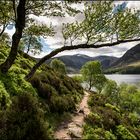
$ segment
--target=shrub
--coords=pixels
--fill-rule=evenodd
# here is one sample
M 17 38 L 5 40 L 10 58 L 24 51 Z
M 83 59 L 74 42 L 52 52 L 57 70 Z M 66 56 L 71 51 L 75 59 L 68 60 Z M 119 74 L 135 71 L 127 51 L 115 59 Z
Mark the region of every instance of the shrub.
M 94 129 L 92 127 L 85 125 L 84 128 L 84 135 L 83 139 L 108 139 L 106 140 L 110 139 L 114 139 L 112 140 L 116 139 L 115 135 L 110 132 L 111 131 L 106 131 L 102 128 L 98 128 Z
M 120 109 L 115 106 L 112 105 L 108 103 L 106 103 L 105 106 L 109 108 L 118 112 L 120 112 Z
M 110 140 L 116 140 L 117 139 L 116 136 L 109 131 L 105 131 L 105 139 Z
M 16 74 L 12 72 L 8 72 L 10 73 L 4 74 L 0 73 L 0 77 L 3 84 L 5 88 L 5 89 L 9 95 L 14 96 L 12 95 L 16 95 L 22 93 L 23 91 L 30 92 L 32 94 L 36 94 L 36 91 L 35 90 L 30 83 L 24 80 L 24 76 L 26 75 L 22 74 Z
M 140 127 L 140 123 L 139 125 L 140 120 L 140 116 L 135 112 L 133 113 L 129 113 L 128 119 L 129 117 L 129 121 L 131 124 L 131 126 L 136 127 Z
M 5 88 L 2 82 L 0 80 L 0 109 L 2 109 L 8 107 L 10 104 L 11 103 L 9 94 L 7 92 L 5 89 Z
M 102 127 L 103 120 L 102 117 L 101 117 L 96 113 L 91 113 L 86 117 L 85 118 L 86 123 L 90 125 L 95 128 Z
M 6 140 L 36 140 L 34 139 L 42 140 L 46 140 L 51 138 L 51 132 L 48 126 L 47 122 L 44 121 L 44 114 L 42 110 L 40 109 L 37 101 L 35 97 L 34 97 L 30 94 L 25 93 L 23 94 L 22 94 L 13 98 L 11 107 L 5 111 L 6 112 L 1 115 L 3 115 L 2 119 L 4 119 L 5 120 L 0 120 L 0 124 L 3 124 L 1 128 L 0 126 L 0 131 L 1 139 Z
M 116 126 L 117 125 L 121 124 L 121 118 L 120 114 L 113 110 L 106 107 L 101 107 L 99 106 L 95 108 L 94 109 L 93 111 L 97 113 L 98 113 L 98 114 L 102 119 L 102 121 L 103 119 L 102 124 L 106 130 L 110 130 L 111 128 L 113 131 Z
M 95 94 L 91 95 L 88 101 L 88 104 L 90 107 L 95 106 L 105 106 L 105 104 L 106 104 L 108 99 L 105 95 L 99 94 Z
M 124 139 L 122 140 L 130 139 L 134 139 L 132 140 L 137 139 L 127 128 L 122 125 L 120 125 L 116 127 L 116 135 L 118 139 Z
M 66 95 L 60 96 L 59 95 L 57 96 L 55 95 L 51 97 L 50 106 L 49 104 L 51 112 L 55 112 L 62 113 L 66 111 L 71 111 L 75 110 L 75 103 L 70 95 Z

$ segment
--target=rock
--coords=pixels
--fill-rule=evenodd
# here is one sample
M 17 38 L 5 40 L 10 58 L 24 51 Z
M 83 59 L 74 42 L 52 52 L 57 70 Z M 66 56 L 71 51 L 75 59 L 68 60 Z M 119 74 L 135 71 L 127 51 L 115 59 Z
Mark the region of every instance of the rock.
M 81 109 L 77 112 L 80 113 L 84 114 L 84 109 Z
M 79 127 L 82 127 L 83 125 L 83 123 L 77 122 L 74 123 Z
M 71 122 L 73 123 L 68 124 L 68 128 L 74 128 L 76 126 L 75 123 Z
M 69 128 L 69 131 L 68 129 L 69 133 L 68 131 L 69 135 L 73 138 L 81 138 L 82 136 L 82 129 L 79 127 L 75 127 L 73 128 Z

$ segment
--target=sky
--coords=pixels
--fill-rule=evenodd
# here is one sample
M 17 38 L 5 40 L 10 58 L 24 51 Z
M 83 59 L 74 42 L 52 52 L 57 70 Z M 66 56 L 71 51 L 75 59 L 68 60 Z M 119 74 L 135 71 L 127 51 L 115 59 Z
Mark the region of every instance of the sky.
M 71 23 L 77 21 L 82 21 L 84 17 L 83 14 L 79 14 L 75 17 L 71 17 L 67 15 L 64 18 L 60 17 L 50 17 L 50 18 L 43 16 L 38 17 L 33 15 L 30 16 L 35 18 L 33 19 L 36 19 L 36 21 L 49 25 L 51 22 L 54 27 L 54 28 L 57 33 L 52 37 L 42 38 L 43 50 L 43 52 L 39 53 L 41 54 L 34 56 L 40 58 L 46 55 L 55 49 L 63 46 L 64 42 L 63 35 L 62 37 L 61 31 L 62 27 L 62 23 Z M 102 55 L 106 55 L 111 56 L 120 57 L 129 49 L 133 47 L 140 42 L 133 42 L 129 43 L 126 43 L 115 46 L 109 47 L 105 47 L 97 49 L 79 49 L 71 51 L 65 51 L 57 55 L 57 56 L 66 55 L 82 54 L 87 55 L 92 57 Z M 115 1 L 115 3 L 116 5 L 121 4 L 125 2 L 126 3 L 126 7 L 131 8 L 135 8 L 140 9 L 140 1 Z M 72 6 L 80 10 L 82 10 L 84 7 L 83 3 L 79 4 L 73 4 Z M 7 31 L 12 37 L 12 33 L 13 35 L 15 29 L 9 27 L 9 29 L 6 29 L 6 33 Z M 80 42 L 75 42 L 78 43 L 82 43 Z

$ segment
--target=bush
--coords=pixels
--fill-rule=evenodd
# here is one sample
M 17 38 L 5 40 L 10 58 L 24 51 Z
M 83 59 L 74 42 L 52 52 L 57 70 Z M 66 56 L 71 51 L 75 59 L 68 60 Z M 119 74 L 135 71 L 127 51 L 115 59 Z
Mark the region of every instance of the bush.
M 102 127 L 103 120 L 102 117 L 101 117 L 96 113 L 91 113 L 86 117 L 85 118 L 86 123 L 90 125 L 95 128 Z
M 112 105 L 108 103 L 104 105 L 109 108 L 118 112 L 120 112 L 120 109 L 115 106 Z
M 30 83 L 24 80 L 24 74 L 16 74 L 12 72 L 7 73 L 9 74 L 4 74 L 0 73 L 0 77 L 3 84 L 5 88 L 5 90 L 6 90 L 8 94 L 12 96 L 17 95 L 23 92 L 23 91 L 30 92 L 32 94 L 36 94 L 36 91 L 35 90 Z
M 35 97 L 34 97 L 30 94 L 24 94 L 26 93 L 22 94 L 13 98 L 11 107 L 4 112 L 6 113 L 1 114 L 2 116 L 0 120 L 0 124 L 3 124 L 1 128 L 0 126 L 0 133 L 1 139 L 6 140 L 36 140 L 34 139 L 42 140 L 46 140 L 51 138 L 51 132 L 48 126 L 47 122 L 44 121 L 44 114 L 42 110 L 40 109 L 37 101 Z
M 137 139 L 127 128 L 122 125 L 120 125 L 116 127 L 116 135 L 118 139 L 126 140 L 127 139 L 134 139 L 132 140 Z
M 95 106 L 105 106 L 105 104 L 106 104 L 108 99 L 105 95 L 99 94 L 95 94 L 91 95 L 88 101 L 88 104 L 90 107 Z
M 131 126 L 136 127 L 140 127 L 140 122 L 139 124 L 140 120 L 140 116 L 135 112 L 136 113 L 129 113 L 129 114 L 128 118 L 130 123 L 131 123 Z
M 111 130 L 109 129 L 114 130 L 115 127 L 117 127 L 115 126 L 121 124 L 121 118 L 120 114 L 113 110 L 106 107 L 102 107 L 98 106 L 99 107 L 96 107 L 92 109 L 94 113 L 95 111 L 102 119 L 102 126 L 103 126 L 105 130 Z
M 60 95 L 57 96 L 55 95 L 51 97 L 51 100 L 49 105 L 50 107 L 51 112 L 57 112 L 61 114 L 62 113 L 66 111 L 71 111 L 75 110 L 76 106 L 75 108 L 75 103 L 71 96 L 69 95 L 58 96 Z
M 94 140 L 99 139 L 108 139 L 106 140 L 110 139 L 113 140 L 111 139 L 115 140 L 116 139 L 115 135 L 110 132 L 111 131 L 106 131 L 102 128 L 98 128 L 94 129 L 92 127 L 85 125 L 84 128 L 84 134 L 83 139 L 90 139 L 88 140 L 93 139 L 93 140 L 96 139 Z
M 120 105 L 123 110 L 130 112 L 135 112 L 139 114 L 140 114 L 140 91 L 137 87 L 130 85 L 132 86 L 124 84 L 120 86 Z
M 9 95 L 5 89 L 5 88 L 2 82 L 0 80 L 0 110 L 9 106 L 11 102 L 10 100 L 10 96 Z
M 35 75 L 36 76 L 33 76 L 30 80 L 31 83 L 33 87 L 37 89 L 38 93 L 39 96 L 45 99 L 50 100 L 50 98 L 52 95 L 53 94 L 57 94 L 57 91 L 54 89 L 56 88 L 54 88 L 49 84 L 46 83 L 48 82 L 44 82 L 45 81 L 47 80 L 45 76 L 45 75 L 42 75 L 41 74 L 42 77 L 40 77 L 40 75 Z M 43 76 L 44 76 L 44 77 L 44 81 L 42 82 L 41 79 L 42 78 L 43 78 Z

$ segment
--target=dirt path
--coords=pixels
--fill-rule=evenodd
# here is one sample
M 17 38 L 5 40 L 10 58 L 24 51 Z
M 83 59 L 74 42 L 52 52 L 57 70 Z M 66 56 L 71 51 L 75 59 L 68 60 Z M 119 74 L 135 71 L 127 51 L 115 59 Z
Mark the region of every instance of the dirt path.
M 87 101 L 89 96 L 89 93 L 85 92 L 85 94 L 79 106 L 76 114 L 74 114 L 71 120 L 67 122 L 62 122 L 58 128 L 57 129 L 54 135 L 55 139 L 68 139 L 81 138 L 82 136 L 82 126 L 84 123 L 84 116 L 89 114 L 90 112 L 89 108 L 88 107 Z

